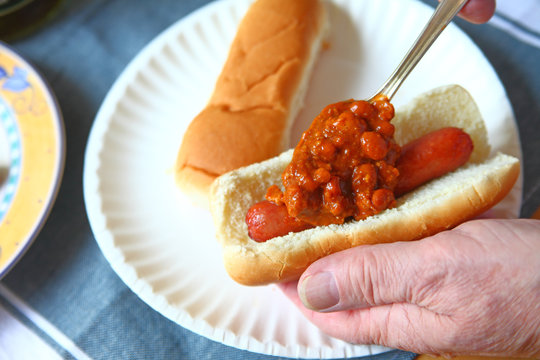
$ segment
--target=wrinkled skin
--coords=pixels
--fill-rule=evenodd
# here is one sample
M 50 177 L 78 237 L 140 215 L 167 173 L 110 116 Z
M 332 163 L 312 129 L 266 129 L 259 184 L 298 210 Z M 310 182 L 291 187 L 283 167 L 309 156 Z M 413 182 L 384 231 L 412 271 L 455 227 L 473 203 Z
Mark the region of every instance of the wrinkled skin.
M 310 266 L 297 283 L 281 284 L 281 288 L 313 323 L 327 334 L 353 343 L 378 344 L 420 353 L 452 355 L 463 354 L 540 357 L 540 220 L 517 220 L 477 220 L 466 223 L 452 230 L 418 241 L 355 247 L 321 259 Z M 339 297 L 339 302 L 334 306 L 333 295 Z M 335 279 L 335 286 L 330 285 L 329 279 Z M 317 308 L 315 312 L 306 307 Z

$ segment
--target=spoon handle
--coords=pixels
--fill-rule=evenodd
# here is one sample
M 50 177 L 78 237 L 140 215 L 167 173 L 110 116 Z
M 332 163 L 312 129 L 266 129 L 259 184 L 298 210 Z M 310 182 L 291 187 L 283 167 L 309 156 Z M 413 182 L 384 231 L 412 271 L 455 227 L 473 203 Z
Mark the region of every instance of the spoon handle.
M 373 100 L 377 95 L 382 94 L 391 99 L 395 94 L 403 82 L 414 68 L 430 47 L 450 22 L 459 12 L 468 0 L 442 0 L 437 7 L 429 21 L 405 57 L 396 69 L 375 95 L 369 100 Z

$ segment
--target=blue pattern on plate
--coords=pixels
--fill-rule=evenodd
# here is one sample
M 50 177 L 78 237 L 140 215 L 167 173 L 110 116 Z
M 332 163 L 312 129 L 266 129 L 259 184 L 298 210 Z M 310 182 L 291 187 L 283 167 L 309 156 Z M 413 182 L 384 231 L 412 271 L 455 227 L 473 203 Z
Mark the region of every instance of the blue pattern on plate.
M 8 142 L 10 161 L 9 175 L 5 183 L 0 186 L 0 223 L 9 209 L 9 207 L 15 194 L 19 180 L 21 168 L 22 147 L 20 134 L 17 126 L 16 119 L 8 104 L 0 97 L 0 126 L 2 126 L 6 132 Z
M 8 75 L 6 69 L 0 69 L 0 78 L 7 78 L 2 86 L 3 89 L 8 90 L 14 92 L 20 92 L 30 87 L 30 84 L 27 79 L 27 70 L 16 66 L 15 65 L 12 75 Z

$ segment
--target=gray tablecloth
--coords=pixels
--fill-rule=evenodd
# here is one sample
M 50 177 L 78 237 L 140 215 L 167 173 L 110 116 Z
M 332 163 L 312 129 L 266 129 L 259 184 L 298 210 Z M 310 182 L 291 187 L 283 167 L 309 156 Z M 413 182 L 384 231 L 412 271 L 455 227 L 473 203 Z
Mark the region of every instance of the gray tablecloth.
M 131 0 L 65 0 L 58 15 L 41 30 L 25 38 L 11 42 L 12 47 L 36 66 L 48 81 L 57 97 L 64 116 L 67 144 L 66 167 L 58 197 L 49 218 L 35 242 L 19 263 L 2 281 L 3 285 L 18 296 L 61 331 L 89 356 L 96 359 L 255 359 L 273 358 L 228 347 L 192 333 L 172 322 L 153 310 L 140 299 L 118 278 L 101 253 L 89 227 L 83 200 L 82 176 L 84 153 L 88 135 L 98 108 L 115 80 L 129 62 L 149 41 L 174 22 L 209 2 L 205 0 L 167 0 L 153 1 Z M 540 204 L 540 114 L 540 50 L 490 25 L 476 26 L 458 19 L 457 24 L 479 45 L 493 65 L 506 88 L 518 122 L 524 155 L 524 186 L 522 216 L 527 218 Z M 396 351 L 371 358 L 376 359 L 412 359 L 414 354 Z M 67 348 L 51 339 L 47 339 L 66 359 L 74 356 Z M 9 302 L 0 297 L 0 301 L 9 309 Z

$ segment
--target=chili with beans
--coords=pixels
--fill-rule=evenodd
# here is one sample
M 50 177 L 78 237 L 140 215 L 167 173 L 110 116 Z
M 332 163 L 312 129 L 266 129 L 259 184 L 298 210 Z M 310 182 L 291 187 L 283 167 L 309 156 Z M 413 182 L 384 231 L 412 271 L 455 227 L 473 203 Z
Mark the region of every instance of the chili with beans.
M 294 152 L 292 160 L 282 175 L 283 191 L 275 184 L 267 190 L 266 199 L 279 205 L 285 204 L 290 215 L 315 226 L 333 224 L 341 224 L 350 217 L 360 220 L 380 212 L 395 205 L 394 189 L 398 180 L 399 173 L 395 166 L 401 150 L 393 139 L 394 127 L 390 122 L 394 115 L 394 108 L 385 96 L 381 95 L 371 102 L 350 100 L 328 105 L 315 119 L 308 130 L 304 133 Z

